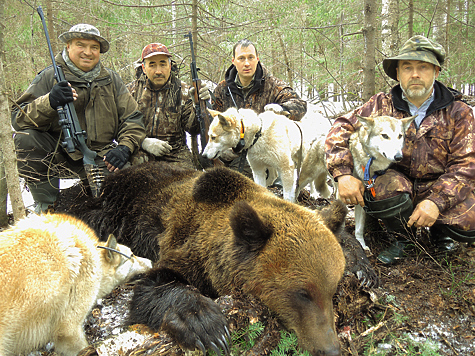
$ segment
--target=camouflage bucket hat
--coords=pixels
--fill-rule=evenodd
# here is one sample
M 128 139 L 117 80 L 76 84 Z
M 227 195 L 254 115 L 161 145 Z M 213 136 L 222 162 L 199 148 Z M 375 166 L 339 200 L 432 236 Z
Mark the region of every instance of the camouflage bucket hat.
M 399 60 L 415 60 L 427 62 L 435 65 L 441 67 L 444 62 L 446 53 L 443 47 L 439 44 L 430 40 L 423 36 L 417 35 L 407 40 L 399 52 L 397 56 L 389 58 L 383 60 L 383 68 L 386 74 L 392 79 L 397 80 L 397 68 Z
M 106 53 L 109 49 L 109 42 L 104 38 L 100 36 L 99 30 L 95 27 L 91 25 L 87 24 L 78 24 L 71 27 L 69 31 L 62 34 L 57 38 L 64 43 L 66 43 L 71 40 L 75 38 L 92 39 L 98 41 L 100 44 L 100 53 Z

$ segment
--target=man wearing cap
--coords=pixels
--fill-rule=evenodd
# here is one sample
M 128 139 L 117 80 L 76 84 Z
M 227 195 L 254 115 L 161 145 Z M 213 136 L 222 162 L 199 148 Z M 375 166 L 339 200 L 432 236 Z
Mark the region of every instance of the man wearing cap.
M 186 132 L 193 134 L 199 133 L 199 124 L 195 115 L 193 103 L 186 84 L 177 78 L 171 58 L 172 56 L 165 45 L 160 43 L 150 43 L 143 48 L 141 57 L 143 74 L 133 82 L 128 84 L 128 88 L 133 97 L 138 103 L 139 109 L 143 114 L 147 137 L 143 141 L 141 149 L 132 158 L 132 165 L 148 161 L 164 161 L 190 169 L 194 169 L 192 155 L 186 143 Z M 207 87 L 202 87 L 201 99 L 210 99 Z
M 244 108 L 250 108 L 259 113 L 270 110 L 287 115 L 291 120 L 300 121 L 307 111 L 307 105 L 289 85 L 271 75 L 261 63 L 255 45 L 246 38 L 237 42 L 233 48 L 232 65 L 227 69 L 224 80 L 219 83 L 214 92 L 215 100 L 213 107 L 216 111 L 225 112 L 229 107 Z M 231 150 L 226 155 L 220 157 L 228 167 L 237 170 L 242 169 L 242 173 L 252 178 L 252 171 L 244 155 L 236 155 Z
M 139 148 L 145 136 L 141 114 L 136 103 L 117 73 L 104 67 L 100 61 L 100 54 L 109 51 L 109 42 L 101 36 L 97 28 L 87 24 L 78 24 L 58 37 L 66 45 L 64 50 L 55 57 L 56 64 L 63 69 L 66 80 L 57 84 L 54 78 L 54 71 L 51 66 L 39 73 L 12 109 L 12 125 L 17 132 L 15 139 L 20 174 L 24 176 L 36 204 L 35 211 L 39 213 L 54 203 L 59 193 L 59 177 L 71 177 L 73 171 L 86 183 L 81 151 L 77 150 L 69 154 L 62 146 L 62 132 L 56 109 L 72 101 L 81 127 L 87 134 L 87 147 L 98 153 L 95 162 L 102 170 L 104 175 L 122 168 L 128 163 L 129 155 Z
M 430 228 L 432 242 L 441 250 L 449 252 L 457 248 L 453 241 L 475 242 L 475 163 L 474 116 L 471 108 L 461 101 L 461 94 L 437 81 L 445 56 L 445 51 L 440 45 L 422 36 L 414 36 L 403 45 L 398 56 L 383 60 L 383 67 L 387 75 L 400 83 L 391 89 L 390 94 L 380 93 L 375 95 L 361 107 L 336 120 L 326 139 L 327 168 L 339 184 L 340 198 L 350 204 L 364 206 L 367 213 L 382 220 L 389 231 L 397 232 L 400 238 L 378 256 L 378 260 L 386 264 L 391 264 L 403 257 L 410 244 L 406 238 L 412 229 L 422 227 Z M 363 183 L 352 176 L 353 162 L 348 143 L 350 135 L 360 126 L 356 115 L 367 117 L 371 115 L 386 115 L 401 118 L 418 115 L 406 133 L 402 160 L 376 178 L 374 185 L 376 195 L 373 199 L 365 190 Z

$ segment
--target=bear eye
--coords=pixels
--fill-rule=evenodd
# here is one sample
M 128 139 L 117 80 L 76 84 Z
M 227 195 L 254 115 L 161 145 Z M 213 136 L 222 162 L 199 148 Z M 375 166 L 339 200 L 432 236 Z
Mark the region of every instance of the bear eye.
M 389 139 L 389 136 L 386 134 L 382 134 L 381 136 L 385 139 Z
M 309 292 L 305 290 L 301 289 L 302 290 L 298 290 L 297 293 L 298 298 L 305 301 L 312 301 L 312 298 Z

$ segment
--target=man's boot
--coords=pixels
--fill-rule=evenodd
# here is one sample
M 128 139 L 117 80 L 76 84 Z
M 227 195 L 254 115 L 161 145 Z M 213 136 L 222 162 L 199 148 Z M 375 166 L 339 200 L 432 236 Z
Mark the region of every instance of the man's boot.
M 35 202 L 35 213 L 40 214 L 48 209 L 48 207 L 53 205 L 57 198 L 59 194 L 59 178 L 50 178 L 50 180 L 48 181 L 36 183 L 29 183 L 28 186 L 33 198 Z
M 470 245 L 475 243 L 475 230 L 464 230 L 456 228 L 450 225 L 440 224 L 442 225 L 434 225 L 431 229 L 431 235 L 433 234 L 435 243 L 439 249 L 448 252 L 452 252 L 457 249 L 457 245 L 454 241 L 462 242 L 466 242 Z
M 431 239 L 432 243 L 436 246 L 438 250 L 449 253 L 453 252 L 457 249 L 457 245 L 453 239 L 449 237 L 447 233 L 445 233 L 440 229 L 440 225 L 436 225 L 431 227 L 430 230 Z
M 408 193 L 404 193 L 397 196 L 377 201 L 373 200 L 369 194 L 365 194 L 365 209 L 366 213 L 382 221 L 388 231 L 397 233 L 398 240 L 392 243 L 390 247 L 380 253 L 376 258 L 384 264 L 393 264 L 405 256 L 407 251 L 414 245 L 406 239 L 400 237 L 408 234 L 412 231 L 407 226 L 407 222 L 413 211 L 413 207 L 412 202 Z

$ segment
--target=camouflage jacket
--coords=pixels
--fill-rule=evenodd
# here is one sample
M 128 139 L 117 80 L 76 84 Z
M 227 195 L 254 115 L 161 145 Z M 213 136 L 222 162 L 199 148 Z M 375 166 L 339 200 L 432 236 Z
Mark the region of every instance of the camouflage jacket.
M 66 79 L 78 93 L 78 98 L 73 102 L 81 128 L 87 132 L 87 144 L 89 148 L 97 152 L 100 157 L 113 147 L 113 141 L 117 141 L 119 145 L 125 145 L 133 152 L 139 147 L 145 137 L 145 133 L 142 121 L 142 116 L 136 103 L 127 90 L 119 75 L 113 71 L 102 66 L 99 76 L 90 83 L 74 75 L 66 65 L 60 52 L 55 58 L 57 65 L 61 66 Z M 55 136 L 62 135 L 61 127 L 58 122 L 58 112 L 51 107 L 49 101 L 49 93 L 55 83 L 53 66 L 50 66 L 38 74 L 28 88 L 16 102 L 19 105 L 12 108 L 12 124 L 15 130 L 35 129 L 48 132 Z M 73 160 L 78 160 L 82 158 L 82 153 L 77 150 L 69 154 Z M 18 106 L 22 108 L 23 112 L 19 110 Z
M 258 63 L 255 75 L 255 83 L 249 93 L 245 98 L 235 82 L 237 71 L 235 66 L 231 65 L 226 72 L 225 79 L 219 83 L 214 92 L 215 100 L 213 104 L 213 108 L 218 111 L 223 112 L 231 107 L 246 108 L 250 108 L 259 113 L 264 112 L 264 106 L 268 104 L 275 103 L 280 105 L 291 114 L 290 119 L 298 121 L 304 116 L 307 110 L 307 105 L 306 101 L 302 100 L 293 89 L 284 82 L 270 75 L 266 68 Z
M 461 94 L 448 88 L 436 80 L 434 87 L 434 101 L 429 107 L 425 117 L 418 130 L 413 122 L 407 131 L 403 151 L 403 160 L 392 167 L 413 179 L 435 181 L 431 188 L 431 193 L 427 198 L 435 203 L 441 212 L 448 209 L 465 200 L 468 195 L 475 187 L 475 131 L 474 115 L 472 109 L 460 100 Z M 407 102 L 402 99 L 402 91 L 399 85 L 395 85 L 389 94 L 381 93 L 375 95 L 361 107 L 337 119 L 333 125 L 326 139 L 325 145 L 328 169 L 335 178 L 345 174 L 351 174 L 353 170 L 353 160 L 348 148 L 348 141 L 350 136 L 360 125 L 355 114 L 366 117 L 372 115 L 385 115 L 402 118 L 411 116 Z
M 199 133 L 199 126 L 195 114 L 192 101 L 185 83 L 181 82 L 172 71 L 168 82 L 160 89 L 156 90 L 151 88 L 149 81 L 145 74 L 142 74 L 140 78 L 126 85 L 139 106 L 139 110 L 143 113 L 143 120 L 145 127 L 147 137 L 156 138 L 166 141 L 172 146 L 173 150 L 180 150 L 186 147 L 186 132 L 193 134 Z

